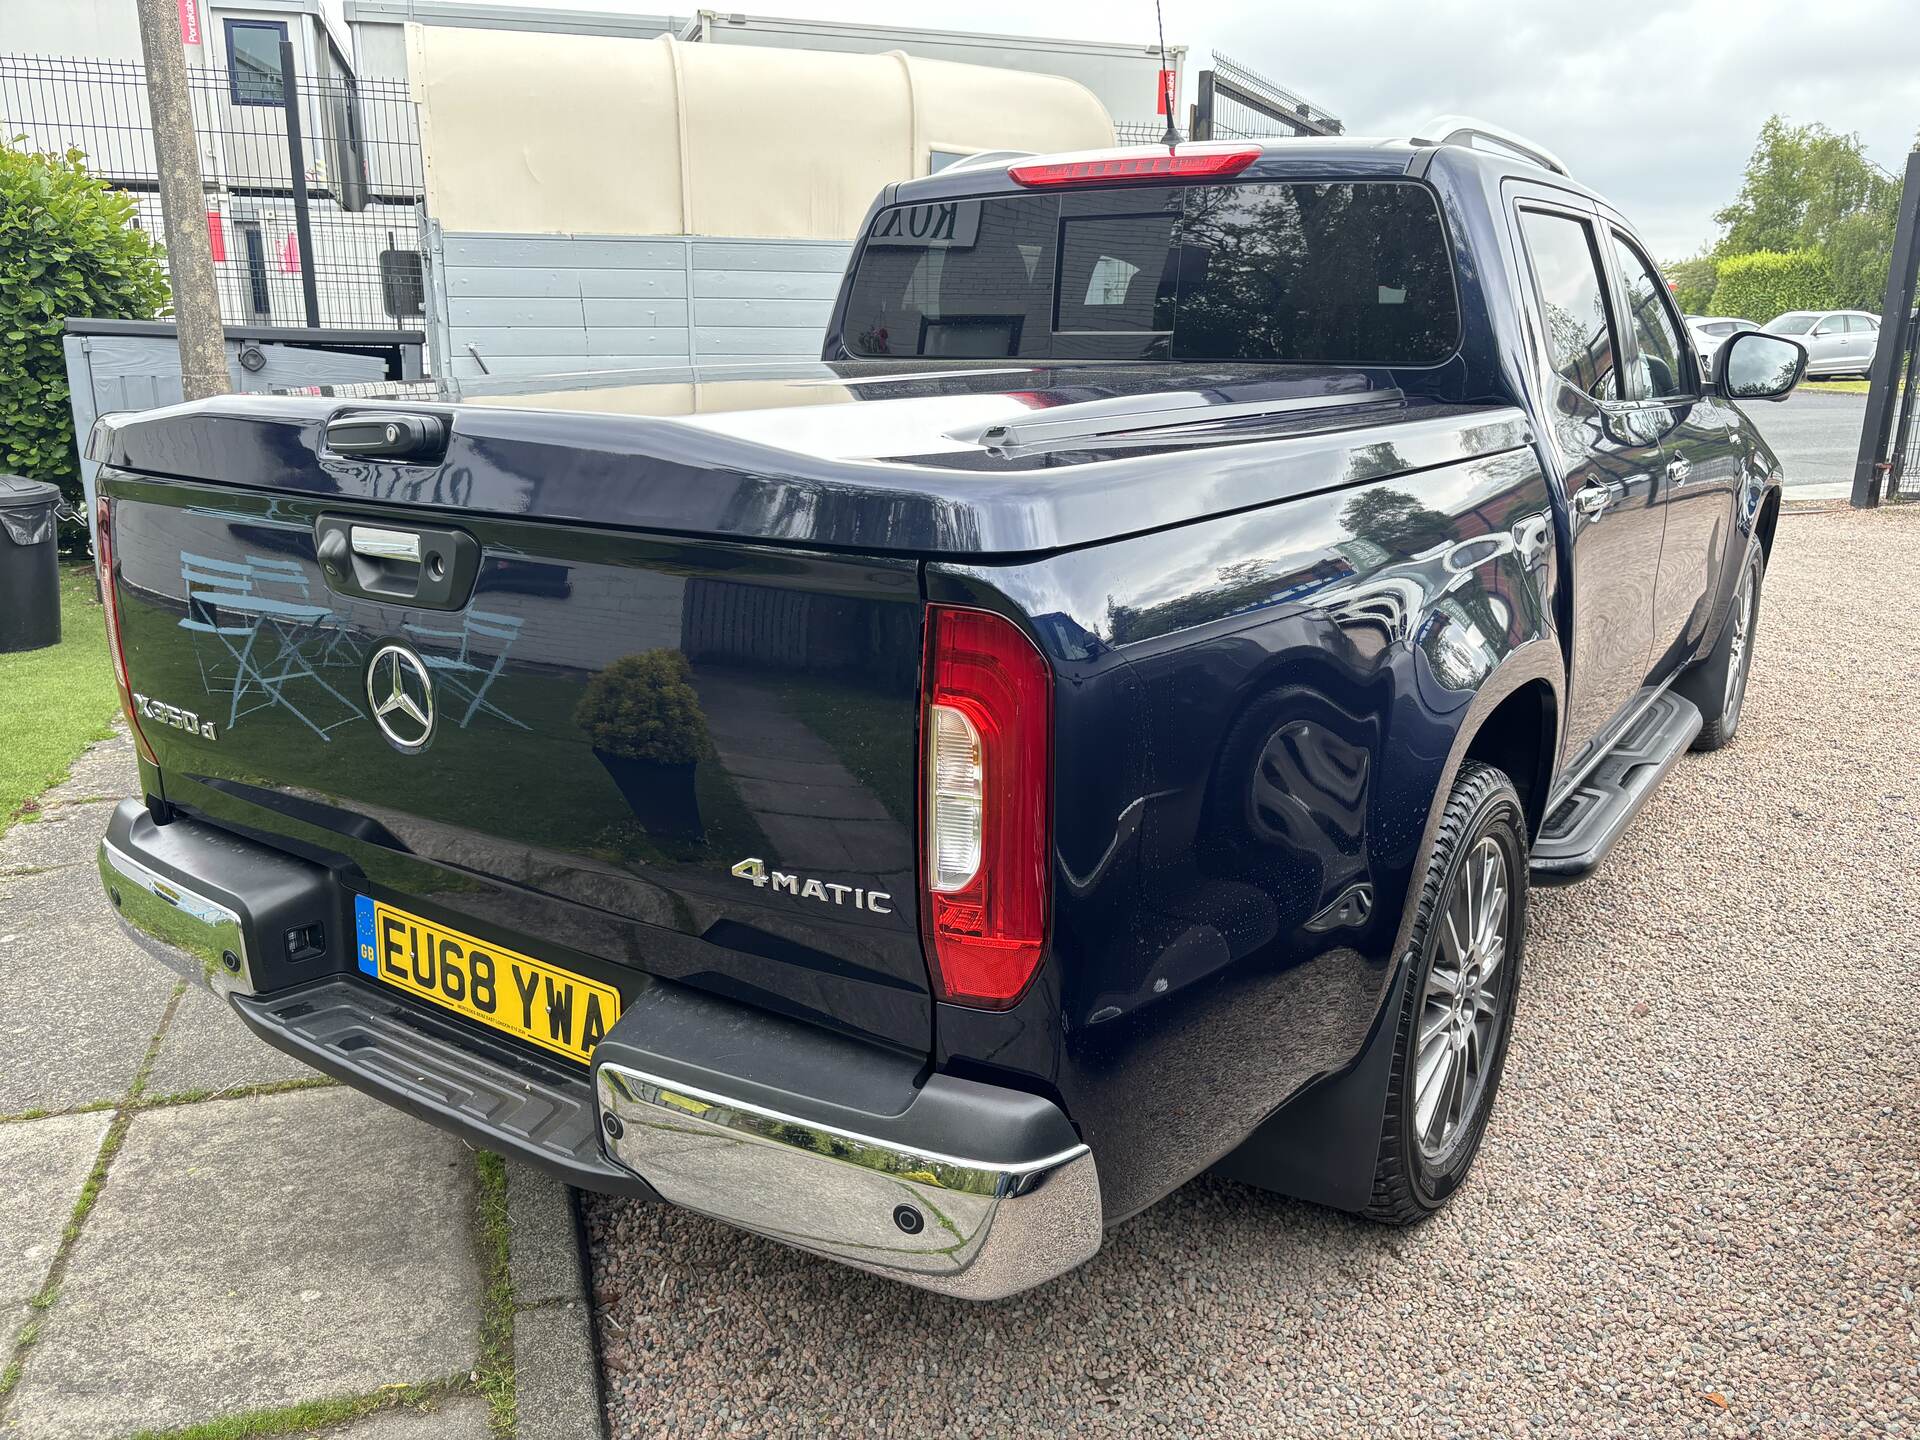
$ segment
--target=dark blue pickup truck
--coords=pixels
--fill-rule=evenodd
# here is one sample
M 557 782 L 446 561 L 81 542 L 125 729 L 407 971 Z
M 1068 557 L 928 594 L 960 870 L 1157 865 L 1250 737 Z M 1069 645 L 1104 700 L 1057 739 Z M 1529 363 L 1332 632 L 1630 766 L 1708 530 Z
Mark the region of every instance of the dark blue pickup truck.
M 1206 1170 L 1399 1224 L 1424 1217 L 1460 1186 L 1488 1122 L 1522 972 L 1529 885 L 1586 877 L 1675 759 L 1734 737 L 1779 499 L 1777 464 L 1735 402 L 1787 394 L 1806 364 L 1794 342 L 1739 333 L 1704 374 L 1662 279 L 1626 221 L 1543 154 L 1480 129 L 1419 140 L 1211 144 L 960 165 L 884 193 L 856 245 L 818 364 L 536 382 L 527 394 L 380 402 L 314 395 L 215 400 L 101 422 L 97 550 L 144 794 L 119 806 L 99 851 L 103 884 L 137 939 L 220 992 L 260 1038 L 404 1110 L 588 1188 L 668 1201 L 885 1276 L 975 1299 L 1012 1294 L 1089 1259 L 1112 1227 Z

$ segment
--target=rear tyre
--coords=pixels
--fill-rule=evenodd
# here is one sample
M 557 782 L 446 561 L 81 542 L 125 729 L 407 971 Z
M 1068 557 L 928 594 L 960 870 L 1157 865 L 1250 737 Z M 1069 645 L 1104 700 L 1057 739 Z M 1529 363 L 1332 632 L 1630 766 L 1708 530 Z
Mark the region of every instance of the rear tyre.
M 1364 1214 L 1378 1222 L 1406 1226 L 1438 1210 L 1462 1183 L 1479 1146 L 1502 1072 L 1519 985 L 1527 909 L 1528 843 L 1523 806 L 1509 777 L 1492 767 L 1471 761 L 1462 767 L 1448 800 L 1422 887 L 1409 947 L 1413 959 L 1398 1025 L 1372 1193 Z
M 1698 752 L 1716 751 L 1732 741 L 1739 725 L 1756 636 L 1766 558 L 1758 545 L 1754 545 L 1747 556 L 1721 633 L 1708 657 L 1682 674 L 1675 683 L 1675 690 L 1700 708 L 1704 723 L 1691 748 Z

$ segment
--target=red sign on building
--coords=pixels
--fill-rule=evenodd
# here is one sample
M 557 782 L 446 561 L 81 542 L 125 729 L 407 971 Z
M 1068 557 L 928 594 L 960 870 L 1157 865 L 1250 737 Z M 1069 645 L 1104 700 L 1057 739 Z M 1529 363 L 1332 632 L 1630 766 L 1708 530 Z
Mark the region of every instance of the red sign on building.
M 202 39 L 199 15 L 198 0 L 178 0 L 178 12 L 181 36 L 184 46 L 198 46 L 202 44 Z
M 1169 114 L 1169 97 L 1176 82 L 1176 71 L 1168 69 L 1163 69 L 1158 72 L 1158 89 L 1156 113 L 1163 116 Z M 190 0 L 183 0 L 183 3 L 190 3 Z

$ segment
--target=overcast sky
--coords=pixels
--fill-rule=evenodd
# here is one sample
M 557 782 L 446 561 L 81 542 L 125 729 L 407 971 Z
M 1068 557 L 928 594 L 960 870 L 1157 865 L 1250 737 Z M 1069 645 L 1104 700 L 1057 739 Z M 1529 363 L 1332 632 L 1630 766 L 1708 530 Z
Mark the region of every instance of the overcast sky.
M 1920 0 L 1580 0 L 1333 0 L 1318 5 L 1256 0 L 1164 0 L 1167 43 L 1188 45 L 1188 90 L 1215 47 L 1340 117 L 1350 134 L 1407 134 L 1438 113 L 1466 113 L 1517 129 L 1557 152 L 1574 173 L 1624 210 L 1664 261 L 1692 255 L 1715 237 L 1711 214 L 1736 196 L 1742 166 L 1770 112 L 1860 133 L 1872 159 L 1898 175 L 1920 124 Z M 1150 43 L 1155 33 L 1153 0 L 731 0 L 747 13 Z M 598 1 L 609 8 L 685 12 L 685 3 Z

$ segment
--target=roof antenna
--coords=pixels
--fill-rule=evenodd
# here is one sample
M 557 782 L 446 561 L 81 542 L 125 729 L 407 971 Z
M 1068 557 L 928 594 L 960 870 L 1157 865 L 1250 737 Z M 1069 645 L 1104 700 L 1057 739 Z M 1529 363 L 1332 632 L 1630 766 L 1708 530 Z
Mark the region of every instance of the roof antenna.
M 1173 72 L 1168 60 L 1160 0 L 1155 0 L 1155 5 L 1161 67 L 1160 83 L 1166 116 L 1166 128 L 1161 142 L 1171 150 L 1180 142 L 1180 135 L 1175 123 L 1175 96 L 1173 86 Z

